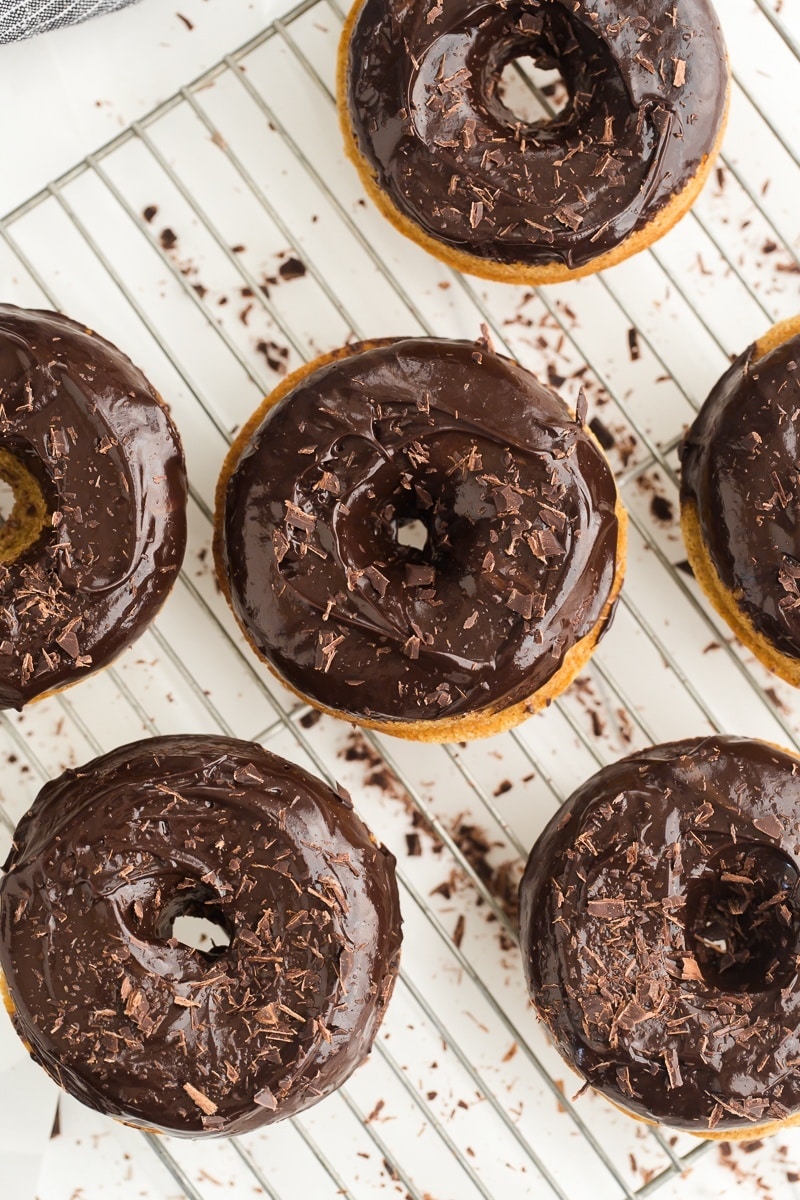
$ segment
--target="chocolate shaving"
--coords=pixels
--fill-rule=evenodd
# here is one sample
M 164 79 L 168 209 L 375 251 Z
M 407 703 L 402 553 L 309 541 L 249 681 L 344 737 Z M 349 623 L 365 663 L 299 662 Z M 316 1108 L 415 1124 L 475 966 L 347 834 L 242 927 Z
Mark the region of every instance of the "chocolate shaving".
M 379 570 L 374 566 L 370 565 L 364 569 L 364 574 L 378 593 L 382 599 L 389 585 L 389 579 Z
M 405 567 L 405 582 L 408 587 L 427 586 L 433 584 L 435 580 L 435 571 L 433 567 L 407 563 Z
M 526 620 L 530 620 L 534 610 L 534 605 L 536 598 L 535 594 L 527 594 L 513 589 L 506 601 L 506 606 L 514 612 L 520 615 Z
M 558 221 L 572 230 L 577 231 L 583 223 L 583 217 L 578 214 L 574 209 L 566 205 L 562 205 L 561 207 L 554 210 L 554 215 Z
M 282 562 L 289 549 L 291 544 L 281 529 L 277 526 L 273 529 L 272 536 L 273 547 L 275 556 L 278 565 Z
M 183 1089 L 191 1099 L 203 1113 L 210 1116 L 215 1114 L 218 1110 L 218 1105 L 212 1101 L 209 1097 L 190 1083 L 184 1083 Z
M 314 517 L 306 513 L 291 501 L 285 501 L 286 513 L 285 519 L 287 524 L 294 527 L 309 533 L 315 529 L 316 521 Z
M 599 443 L 603 450 L 607 451 L 611 449 L 615 446 L 616 442 L 614 435 L 611 431 L 598 417 L 594 417 L 589 423 L 589 427 Z
M 533 530 L 525 535 L 525 540 L 534 556 L 541 561 L 545 561 L 549 558 L 558 557 L 563 557 L 566 551 L 550 529 L 543 530 Z
M 618 1014 L 616 1018 L 616 1023 L 618 1027 L 624 1031 L 628 1032 L 643 1022 L 656 1016 L 652 1011 L 647 1011 L 634 999 L 629 1002 Z
M 609 115 L 605 117 L 604 130 L 603 136 L 599 141 L 599 145 L 614 145 L 616 141 L 613 128 L 614 124 L 614 117 Z
M 288 258 L 278 266 L 278 275 L 285 281 L 291 281 L 305 276 L 306 272 L 306 268 L 303 262 L 294 256 Z
M 523 497 L 510 486 L 506 484 L 492 489 L 490 493 L 491 498 L 494 503 L 499 515 L 512 514 L 519 512 L 522 507 Z
M 253 1097 L 254 1103 L 268 1110 L 273 1112 L 277 1110 L 277 1100 L 270 1088 L 265 1086 L 258 1091 Z
M 345 641 L 345 634 L 337 635 L 332 631 L 319 632 L 315 665 L 316 669 L 328 674 L 339 647 Z
M 318 490 L 324 490 L 337 497 L 341 494 L 341 486 L 337 477 L 328 471 L 323 471 L 320 480 L 313 486 Z
M 674 1047 L 670 1047 L 664 1051 L 663 1055 L 669 1079 L 669 1088 L 674 1089 L 683 1086 L 683 1080 L 680 1069 L 678 1055 Z
M 57 636 L 55 640 L 60 647 L 74 660 L 80 656 L 80 645 L 77 637 L 73 630 L 68 630 Z
M 565 514 L 549 505 L 541 505 L 540 512 L 542 519 L 559 532 L 565 532 L 568 522 Z
M 480 337 L 476 339 L 476 345 L 486 352 L 493 354 L 496 352 L 494 342 L 487 324 L 483 321 L 480 325 Z
M 264 776 L 253 763 L 248 763 L 243 766 L 238 766 L 234 769 L 233 776 L 234 781 L 238 783 L 249 783 L 264 784 Z
M 403 647 L 403 654 L 410 659 L 415 660 L 419 658 L 419 653 L 421 641 L 418 636 L 414 635 L 407 639 Z
M 776 840 L 780 840 L 784 834 L 784 828 L 774 815 L 768 814 L 753 820 L 754 827 L 767 836 Z
M 587 904 L 587 910 L 591 916 L 607 919 L 618 919 L 626 915 L 626 904 L 624 899 L 613 899 L 609 900 L 590 900 Z

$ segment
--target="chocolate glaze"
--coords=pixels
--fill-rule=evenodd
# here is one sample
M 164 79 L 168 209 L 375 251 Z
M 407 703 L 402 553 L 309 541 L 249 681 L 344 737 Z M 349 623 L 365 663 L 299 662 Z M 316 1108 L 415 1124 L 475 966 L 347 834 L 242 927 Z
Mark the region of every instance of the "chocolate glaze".
M 749 347 L 731 366 L 712 391 L 684 440 L 681 451 L 682 477 L 681 500 L 695 505 L 706 553 L 725 588 L 735 594 L 737 604 L 752 625 L 786 655 L 800 657 L 800 470 L 798 448 L 800 401 L 800 335 L 796 335 L 755 362 L 755 346 Z
M 519 366 L 474 343 L 406 338 L 357 349 L 309 374 L 265 416 L 238 459 L 226 489 L 221 557 L 235 611 L 257 649 L 294 688 L 335 710 L 387 720 L 425 721 L 473 711 L 502 709 L 533 694 L 556 672 L 569 648 L 594 629 L 603 613 L 615 580 L 618 530 L 615 482 L 601 451 L 556 395 Z M 398 544 L 397 524 L 420 520 L 429 532 L 424 550 Z
M 531 0 L 506 4 L 448 0 L 365 0 L 354 25 L 348 53 L 347 99 L 356 145 L 396 207 L 435 239 L 480 258 L 531 265 L 560 262 L 572 269 L 592 261 L 647 225 L 695 175 L 717 142 L 725 112 L 728 81 L 726 52 L 717 17 L 708 0 L 615 0 Z M 527 54 L 546 67 L 559 66 L 572 100 L 554 120 L 524 124 L 502 103 L 497 86 L 506 63 Z
M 141 372 L 111 343 L 60 314 L 0 305 L 0 447 L 19 459 L 39 482 L 52 514 L 52 526 L 15 561 L 0 563 L 0 708 L 19 708 L 31 699 L 104 666 L 134 641 L 162 604 L 181 565 L 186 541 L 186 479 L 180 439 L 166 410 Z
M 797 970 L 800 921 L 800 761 L 765 743 L 730 737 L 708 737 L 652 747 L 599 771 L 568 800 L 534 845 L 521 887 L 521 938 L 527 981 L 536 1007 L 566 1059 L 595 1088 L 623 1107 L 651 1120 L 686 1129 L 724 1129 L 782 1120 L 800 1109 L 800 993 Z
M 0 960 L 15 1011 L 13 1021 L 34 1057 L 60 1085 L 89 1106 L 143 1126 L 189 1136 L 236 1134 L 299 1112 L 337 1088 L 368 1053 L 397 973 L 400 919 L 392 856 L 373 839 L 347 800 L 298 767 L 254 745 L 223 737 L 172 736 L 127 745 L 47 784 L 18 826 L 0 890 Z M 230 946 L 210 954 L 191 949 L 169 936 L 177 915 L 205 915 L 228 930 Z

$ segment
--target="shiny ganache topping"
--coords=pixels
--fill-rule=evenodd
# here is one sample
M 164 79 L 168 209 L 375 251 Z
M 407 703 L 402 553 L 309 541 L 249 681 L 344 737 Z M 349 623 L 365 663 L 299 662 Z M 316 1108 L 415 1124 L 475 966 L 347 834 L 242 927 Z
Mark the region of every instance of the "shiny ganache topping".
M 436 239 L 481 258 L 530 265 L 560 262 L 572 269 L 592 261 L 649 223 L 694 177 L 717 142 L 724 117 L 728 83 L 727 58 L 717 16 L 707 0 L 676 0 L 672 4 L 643 0 L 530 0 L 526 3 L 475 3 L 459 0 L 366 0 L 354 24 L 347 59 L 347 104 L 356 146 L 397 208 Z M 504 105 L 498 86 L 505 64 L 523 55 L 560 70 L 571 99 L 561 114 L 532 123 L 522 121 Z
M 185 547 L 187 482 L 179 437 L 169 415 L 145 377 L 124 354 L 100 336 L 60 314 L 0 305 L 0 451 L 21 464 L 38 484 L 49 512 L 43 533 L 13 561 L 0 561 L 0 708 L 19 708 L 31 699 L 106 665 L 131 643 L 161 607 L 181 564 Z
M 705 550 L 724 587 L 735 596 L 737 605 L 756 630 L 766 636 L 783 654 L 800 658 L 800 462 L 797 455 L 800 432 L 800 335 L 795 335 L 756 361 L 753 345 L 737 359 L 714 388 L 686 436 L 681 450 L 682 468 L 681 502 L 694 505 Z
M 188 1136 L 236 1134 L 302 1111 L 340 1085 L 369 1051 L 393 984 L 400 947 L 400 919 L 392 856 L 374 841 L 346 798 L 294 765 L 249 743 L 218 737 L 173 736 L 127 745 L 46 785 L 17 829 L 0 890 L 0 961 L 14 1010 L 13 1023 L 34 1057 L 62 1087 L 91 1107 L 136 1124 Z M 189 948 L 171 934 L 177 917 L 205 917 L 227 934 L 231 944 L 209 952 Z
M 800 761 L 762 741 L 718 736 L 652 747 L 602 770 L 577 791 L 551 821 L 532 850 L 521 888 L 521 942 L 526 973 L 534 1004 L 566 1059 L 592 1086 L 623 1107 L 650 1120 L 694 1130 L 724 1129 L 782 1120 L 800 1111 L 798 945 L 800 926 Z
M 615 481 L 600 449 L 559 398 L 521 367 L 476 343 L 407 338 L 354 349 L 306 376 L 267 413 L 239 456 L 225 491 L 222 558 L 235 611 L 257 649 L 292 686 L 330 708 L 372 718 L 423 721 L 505 707 L 531 696 L 557 671 L 569 649 L 593 630 L 604 614 L 615 581 L 618 531 Z

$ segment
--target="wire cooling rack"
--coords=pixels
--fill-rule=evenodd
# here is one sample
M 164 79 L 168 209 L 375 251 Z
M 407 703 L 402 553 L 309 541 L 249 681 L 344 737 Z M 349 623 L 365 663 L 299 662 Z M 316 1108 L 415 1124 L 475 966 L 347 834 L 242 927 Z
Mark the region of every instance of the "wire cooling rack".
M 731 358 L 775 322 L 800 310 L 798 39 L 800 13 L 790 0 L 725 0 L 723 18 L 735 74 L 731 119 L 720 164 L 692 214 L 652 250 L 602 276 L 538 291 L 465 279 L 407 243 L 370 207 L 341 151 L 333 94 L 336 43 L 344 15 L 334 1 L 308 0 L 0 221 L 0 276 L 7 301 L 56 307 L 101 330 L 142 365 L 171 406 L 186 445 L 191 484 L 189 549 L 180 581 L 158 621 L 113 668 L 21 714 L 0 716 L 3 842 L 45 779 L 127 740 L 160 732 L 215 731 L 256 740 L 349 787 L 362 814 L 397 855 L 405 920 L 404 965 L 387 1019 L 369 1062 L 339 1093 L 295 1120 L 236 1140 L 196 1144 L 150 1136 L 149 1143 L 188 1200 L 210 1200 L 222 1181 L 238 1196 L 446 1200 L 584 1197 L 588 1179 L 597 1200 L 651 1195 L 709 1150 L 707 1144 L 631 1122 L 595 1096 L 572 1099 L 579 1086 L 550 1046 L 527 1003 L 515 938 L 515 889 L 528 848 L 561 801 L 597 767 L 647 743 L 720 729 L 799 746 L 800 708 L 792 691 L 762 670 L 709 611 L 688 570 L 677 524 L 677 456 L 679 436 Z M 214 582 L 209 553 L 214 484 L 231 436 L 286 370 L 349 339 L 400 334 L 475 337 L 483 321 L 497 346 L 558 387 L 570 403 L 584 387 L 597 433 L 615 466 L 631 516 L 630 570 L 614 626 L 580 679 L 549 711 L 501 737 L 465 746 L 413 746 L 319 717 L 271 681 L 243 643 Z M 557 89 L 523 61 L 504 77 L 508 103 L 526 116 L 544 115 L 558 100 Z

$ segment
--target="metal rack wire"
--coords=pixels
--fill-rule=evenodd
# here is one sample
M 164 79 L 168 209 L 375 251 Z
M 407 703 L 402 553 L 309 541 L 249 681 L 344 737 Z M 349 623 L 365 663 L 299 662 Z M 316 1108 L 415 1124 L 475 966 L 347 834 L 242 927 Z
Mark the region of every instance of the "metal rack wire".
M 338 148 L 332 85 L 335 41 L 344 15 L 335 0 L 307 1 L 183 89 L 0 221 L 0 269 L 8 279 L 7 297 L 87 315 L 143 363 L 173 407 L 186 436 L 191 476 L 191 551 L 170 606 L 138 646 L 104 675 L 22 717 L 1 716 L 0 738 L 27 776 L 3 790 L 0 818 L 9 832 L 38 785 L 71 755 L 86 758 L 132 736 L 174 729 L 179 721 L 268 743 L 305 761 L 329 779 L 365 759 L 379 783 L 356 779 L 356 800 L 396 852 L 409 937 L 396 998 L 371 1064 L 324 1106 L 290 1122 L 321 1195 L 370 1198 L 390 1189 L 419 1200 L 435 1192 L 434 1158 L 458 1178 L 441 1197 L 546 1196 L 572 1200 L 589 1171 L 599 1196 L 648 1196 L 691 1166 L 709 1145 L 637 1127 L 590 1097 L 575 1104 L 564 1093 L 560 1065 L 525 1006 L 514 947 L 514 921 L 490 863 L 518 870 L 538 829 L 581 778 L 630 746 L 709 729 L 738 729 L 800 747 L 800 709 L 728 636 L 679 565 L 684 553 L 670 520 L 653 516 L 653 494 L 675 505 L 677 441 L 731 353 L 797 307 L 798 245 L 787 224 L 768 209 L 743 130 L 754 125 L 796 195 L 800 163 L 778 114 L 758 108 L 752 82 L 734 71 L 734 121 L 717 180 L 676 233 L 630 264 L 576 285 L 526 293 L 466 279 L 411 249 L 367 208 Z M 311 715 L 269 680 L 243 645 L 206 568 L 215 473 L 237 426 L 281 371 L 345 340 L 393 331 L 470 336 L 485 321 L 498 347 L 542 372 L 568 360 L 614 437 L 619 476 L 632 521 L 631 567 L 617 622 L 583 679 L 549 714 L 482 746 L 417 749 L 374 735 L 349 736 L 346 726 Z M 269 1131 L 227 1144 L 225 1161 L 273 1200 L 296 1198 L 282 1135 Z M 491 1133 L 480 1147 L 444 1107 L 402 1032 L 403 1019 L 441 1046 L 447 1072 L 471 1097 Z M 145 1135 L 188 1200 L 207 1200 L 197 1164 L 224 1152 Z M 473 1040 L 453 1016 L 446 989 L 429 986 L 429 963 L 484 1015 L 486 1035 Z M 798 62 L 798 44 L 766 0 L 741 1 L 742 12 Z M 757 273 L 730 248 L 732 221 L 768 232 L 772 248 Z M 444 869 L 464 881 L 457 905 L 477 921 L 475 934 L 452 933 L 452 895 L 436 886 Z M 386 1105 L 402 1129 L 422 1131 L 432 1158 L 421 1156 L 375 1116 Z M 355 1175 L 331 1126 L 350 1137 L 379 1170 Z M 462 835 L 466 819 L 487 830 L 488 860 L 477 861 Z M 241 214 L 270 253 L 238 244 L 228 210 Z M 521 67 L 515 87 L 545 115 L 551 102 Z M 487 1048 L 512 1044 L 514 1066 L 497 1075 L 487 1063 Z M 281 284 L 280 264 L 289 257 L 304 266 L 303 283 Z M 423 854 L 404 855 L 410 821 L 428 837 Z M 712 260 L 711 283 L 685 264 L 703 253 Z M 629 331 L 635 331 L 628 358 L 606 348 Z M 668 399 L 662 413 L 651 402 L 660 387 Z M 629 1163 L 633 1150 L 650 1165 L 644 1170 Z M 724 333 L 720 305 L 733 325 Z

